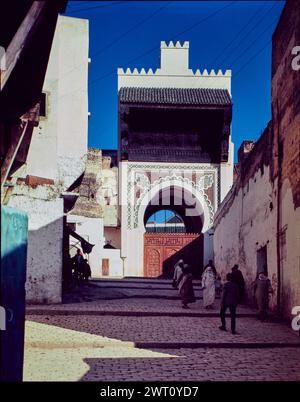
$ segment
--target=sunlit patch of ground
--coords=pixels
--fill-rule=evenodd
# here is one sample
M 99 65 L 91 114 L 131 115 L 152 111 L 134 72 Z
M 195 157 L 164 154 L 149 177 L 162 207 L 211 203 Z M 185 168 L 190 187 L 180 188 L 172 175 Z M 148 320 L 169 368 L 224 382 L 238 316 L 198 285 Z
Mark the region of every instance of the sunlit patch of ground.
M 113 359 L 132 358 L 136 359 L 141 358 L 165 358 L 178 357 L 173 355 L 135 348 L 133 342 L 124 342 L 119 340 L 67 329 L 51 325 L 43 324 L 30 321 L 26 321 L 25 332 L 25 345 L 24 368 L 23 381 L 79 381 L 90 369 L 88 364 L 83 360 L 90 359 Z M 101 377 L 97 379 L 101 382 Z

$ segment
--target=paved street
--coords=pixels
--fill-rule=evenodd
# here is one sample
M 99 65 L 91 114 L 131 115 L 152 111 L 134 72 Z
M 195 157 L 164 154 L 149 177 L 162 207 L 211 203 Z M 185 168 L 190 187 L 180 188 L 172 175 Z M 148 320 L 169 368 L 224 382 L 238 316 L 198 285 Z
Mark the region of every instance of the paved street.
M 272 319 L 264 323 L 258 321 L 254 311 L 245 307 L 238 308 L 237 335 L 232 335 L 230 331 L 223 333 L 217 328 L 220 324 L 218 316 L 219 300 L 216 300 L 215 309 L 207 311 L 202 308 L 201 291 L 196 281 L 196 290 L 197 302 L 191 305 L 190 310 L 183 310 L 176 290 L 172 289 L 169 281 L 128 279 L 123 281 L 117 280 L 109 280 L 93 281 L 67 295 L 62 305 L 42 306 L 28 306 L 27 310 L 24 379 L 28 381 L 80 381 L 145 381 L 232 380 L 236 381 L 253 380 L 300 380 L 300 337 L 286 325 Z

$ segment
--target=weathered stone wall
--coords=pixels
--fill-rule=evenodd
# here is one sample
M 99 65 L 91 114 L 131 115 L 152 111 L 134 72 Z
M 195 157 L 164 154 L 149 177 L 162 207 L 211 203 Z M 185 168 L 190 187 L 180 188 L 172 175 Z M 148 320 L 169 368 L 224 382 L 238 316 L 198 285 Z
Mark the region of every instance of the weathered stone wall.
M 102 188 L 102 155 L 100 149 L 93 148 L 89 148 L 87 158 L 84 174 L 78 180 L 78 181 L 72 185 L 72 191 L 79 194 L 79 196 L 70 214 L 75 215 L 83 216 L 91 218 L 102 218 L 103 214 L 102 203 L 103 203 Z
M 277 286 L 276 243 L 276 198 L 273 191 L 273 185 L 270 180 L 270 167 L 269 163 L 271 150 L 269 145 L 271 130 L 270 125 L 251 151 L 240 163 L 239 175 L 233 187 L 220 206 L 215 217 L 214 248 L 216 269 L 222 274 L 223 280 L 234 264 L 238 264 L 245 278 L 248 298 L 251 302 L 251 286 L 256 277 L 259 268 L 257 264 L 257 253 L 266 246 L 267 256 L 268 274 L 276 291 Z M 276 307 L 276 295 L 275 291 L 270 304 L 272 309 Z
M 272 114 L 274 130 L 273 149 L 273 178 L 276 182 L 275 190 L 279 197 L 278 229 L 280 241 L 278 257 L 280 261 L 280 276 L 281 288 L 282 310 L 285 315 L 289 314 L 292 306 L 300 305 L 300 181 L 300 70 L 293 70 L 292 65 L 293 55 L 291 50 L 296 46 L 300 46 L 300 3 L 296 1 L 287 1 L 278 25 L 273 36 L 272 67 Z
M 102 201 L 104 216 L 104 225 L 107 227 L 117 227 L 120 225 L 119 218 L 118 195 L 118 167 L 113 165 L 112 156 L 108 155 L 103 155 L 102 160 Z
M 110 227 L 108 226 L 104 228 L 104 235 L 106 244 L 108 244 L 117 249 L 121 249 L 121 229 L 118 227 Z
M 271 301 L 271 307 L 276 308 L 279 300 L 281 313 L 286 317 L 290 316 L 292 307 L 300 304 L 300 141 L 300 70 L 296 71 L 292 69 L 292 48 L 300 44 L 300 2 L 287 1 L 273 37 L 272 58 L 272 120 L 262 136 L 248 153 L 239 152 L 240 161 L 234 186 L 221 204 L 215 218 L 214 251 L 217 268 L 224 273 L 230 269 L 235 262 L 239 264 L 245 276 L 249 293 L 251 281 L 255 278 L 258 269 L 257 252 L 263 245 L 267 248 L 268 273 L 275 291 Z M 277 290 L 280 296 L 277 300 Z
M 102 153 L 100 149 L 93 148 L 89 148 L 87 158 L 84 174 L 72 185 L 72 191 L 79 194 L 79 196 L 75 203 L 74 207 L 67 216 L 67 222 L 76 224 L 76 232 L 94 246 L 91 252 L 87 256 L 92 272 L 92 277 L 97 277 L 101 276 L 102 258 L 102 252 L 104 244 L 103 227 L 103 215 L 102 176 Z M 75 240 L 70 236 L 70 246 Z
M 59 191 L 56 186 L 44 185 L 31 186 L 24 184 L 19 184 L 14 187 L 10 200 L 9 205 L 13 207 L 21 209 L 28 213 L 28 232 L 27 267 L 26 292 L 26 301 L 30 303 L 57 303 L 61 302 L 62 264 L 63 215 L 63 199 L 59 197 Z

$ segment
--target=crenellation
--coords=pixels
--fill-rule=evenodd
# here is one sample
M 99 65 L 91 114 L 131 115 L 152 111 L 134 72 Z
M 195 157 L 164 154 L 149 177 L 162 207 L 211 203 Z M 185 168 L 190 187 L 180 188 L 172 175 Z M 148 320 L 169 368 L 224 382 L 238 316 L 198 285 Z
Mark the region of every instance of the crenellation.
M 160 49 L 171 48 L 178 48 L 176 49 L 183 48 L 189 48 L 189 43 L 188 41 L 184 41 L 182 45 L 180 41 L 177 41 L 175 45 L 174 45 L 173 41 L 170 41 L 168 45 L 166 41 L 161 41 Z
M 124 71 L 124 68 L 120 67 L 117 70 L 117 74 L 120 75 L 155 75 L 159 76 L 166 75 L 161 73 L 161 69 L 156 69 L 154 72 L 152 68 L 149 68 L 147 72 L 144 67 L 139 71 L 136 67 L 132 70 L 129 66 Z M 217 73 L 213 68 L 209 73 L 207 69 L 204 69 L 202 73 L 200 69 L 196 69 L 195 73 L 193 70 L 188 70 L 189 74 L 186 75 L 197 77 L 231 77 L 231 70 L 226 69 L 224 73 L 220 68 Z

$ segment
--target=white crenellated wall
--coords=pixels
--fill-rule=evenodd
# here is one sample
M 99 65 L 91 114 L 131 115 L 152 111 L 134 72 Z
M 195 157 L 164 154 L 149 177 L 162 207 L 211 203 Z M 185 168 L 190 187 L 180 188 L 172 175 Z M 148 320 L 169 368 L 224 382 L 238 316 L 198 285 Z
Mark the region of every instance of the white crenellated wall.
M 227 89 L 231 95 L 231 70 L 226 70 L 224 73 L 220 70 L 216 71 L 212 69 L 209 73 L 206 69 L 202 72 L 198 69 L 194 72 L 189 67 L 189 42 L 184 42 L 182 46 L 178 41 L 175 45 L 171 41 L 167 46 L 166 42 L 162 41 L 160 47 L 160 60 L 161 64 L 159 68 L 154 71 L 150 68 L 147 72 L 143 67 L 139 72 L 137 68 L 132 70 L 128 68 L 118 68 L 118 90 L 122 87 L 131 87 L 186 88 L 198 88 Z

